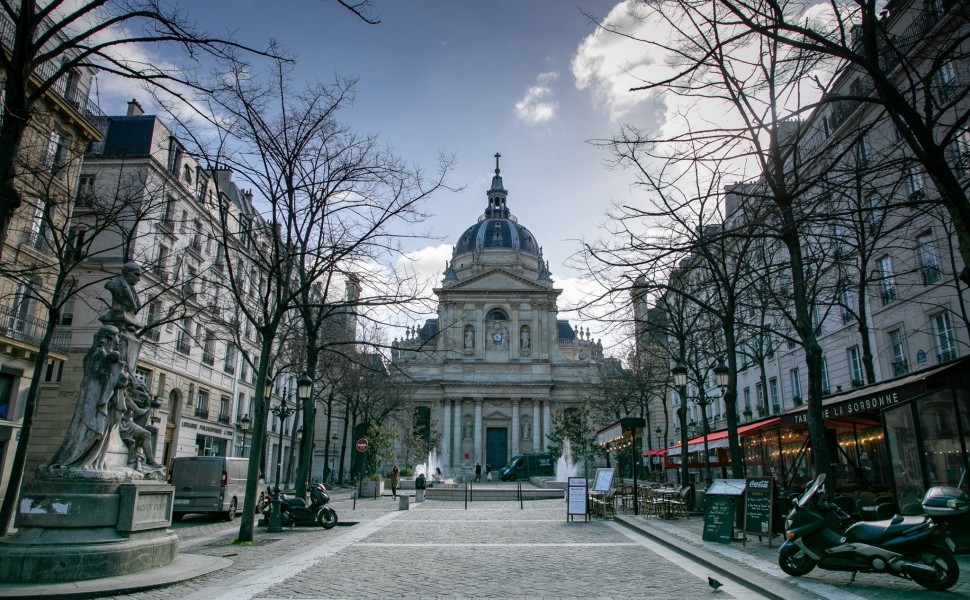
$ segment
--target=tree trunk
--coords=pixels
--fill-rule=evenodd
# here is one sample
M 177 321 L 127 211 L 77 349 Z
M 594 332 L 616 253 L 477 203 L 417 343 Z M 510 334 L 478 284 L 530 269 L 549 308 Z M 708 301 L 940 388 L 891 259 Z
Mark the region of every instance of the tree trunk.
M 252 419 L 253 426 L 252 439 L 252 449 L 258 453 L 258 460 L 250 459 L 247 476 L 246 491 L 243 507 L 243 514 L 246 518 L 240 519 L 238 542 L 252 542 L 254 538 L 254 519 L 250 517 L 255 514 L 256 504 L 258 493 L 257 486 L 260 474 L 261 466 L 265 453 L 268 402 L 264 396 L 273 341 L 275 340 L 275 331 L 264 333 L 258 368 L 257 381 L 257 394 Z

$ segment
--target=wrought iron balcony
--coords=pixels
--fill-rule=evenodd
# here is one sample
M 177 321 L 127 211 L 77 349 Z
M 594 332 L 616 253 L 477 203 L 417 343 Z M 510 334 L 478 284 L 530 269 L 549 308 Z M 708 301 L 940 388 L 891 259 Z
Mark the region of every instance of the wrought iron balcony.
M 209 419 L 209 409 L 200 407 L 195 409 L 195 416 L 199 418 L 205 419 Z
M 47 322 L 32 316 L 21 316 L 15 313 L 8 306 L 0 305 L 0 335 L 37 347 L 39 346 L 47 329 Z M 56 328 L 49 349 L 56 352 L 66 352 L 70 351 L 71 335 L 70 329 L 64 328 Z

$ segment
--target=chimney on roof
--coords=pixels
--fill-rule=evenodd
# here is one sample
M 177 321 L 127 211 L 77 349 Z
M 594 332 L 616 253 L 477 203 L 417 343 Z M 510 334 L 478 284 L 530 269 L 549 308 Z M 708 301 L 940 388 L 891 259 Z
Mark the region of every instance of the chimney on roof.
M 133 99 L 128 103 L 127 116 L 139 116 L 144 115 L 144 111 L 141 105 L 136 99 Z

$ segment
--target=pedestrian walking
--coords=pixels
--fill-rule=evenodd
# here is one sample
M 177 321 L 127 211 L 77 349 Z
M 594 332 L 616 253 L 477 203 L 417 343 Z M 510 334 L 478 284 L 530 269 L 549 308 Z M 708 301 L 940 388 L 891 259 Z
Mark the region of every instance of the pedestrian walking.
M 475 470 L 475 482 L 480 482 L 481 480 L 482 472 L 482 468 L 480 464 L 481 463 L 476 463 Z
M 400 469 L 396 464 L 392 469 L 388 477 L 388 481 L 392 491 L 392 496 L 395 500 L 397 497 L 397 489 L 399 485 L 400 481 Z

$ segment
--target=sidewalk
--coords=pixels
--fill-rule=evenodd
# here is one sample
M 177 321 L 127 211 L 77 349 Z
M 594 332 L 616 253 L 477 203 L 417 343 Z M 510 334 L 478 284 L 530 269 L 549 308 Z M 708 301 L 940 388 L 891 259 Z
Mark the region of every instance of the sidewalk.
M 970 555 L 957 556 L 961 574 L 958 583 L 946 592 L 935 592 L 924 589 L 914 582 L 883 574 L 859 573 L 851 585 L 852 573 L 828 571 L 817 568 L 803 577 L 792 577 L 784 573 L 777 564 L 777 551 L 783 540 L 776 534 L 769 549 L 767 537 L 759 541 L 757 536 L 749 536 L 746 545 L 739 541 L 726 544 L 702 541 L 703 515 L 668 520 L 620 513 L 614 520 L 639 532 L 688 557 L 707 563 L 727 576 L 736 579 L 744 577 L 744 572 L 756 572 L 759 578 L 765 578 L 774 584 L 762 589 L 772 595 L 775 585 L 790 589 L 796 588 L 800 593 L 835 600 L 894 600 L 902 598 L 918 598 L 923 600 L 950 599 L 957 597 L 970 598 Z

